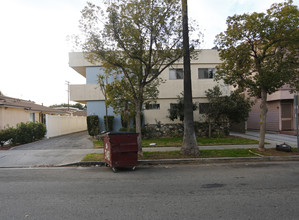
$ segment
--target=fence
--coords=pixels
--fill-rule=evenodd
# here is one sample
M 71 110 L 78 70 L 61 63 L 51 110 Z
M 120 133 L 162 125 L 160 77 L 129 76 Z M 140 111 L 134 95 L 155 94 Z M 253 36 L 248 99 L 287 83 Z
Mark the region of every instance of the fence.
M 84 116 L 64 116 L 50 115 L 46 115 L 46 122 L 47 132 L 46 137 L 48 138 L 63 135 L 77 132 L 87 130 L 87 126 L 86 117 Z

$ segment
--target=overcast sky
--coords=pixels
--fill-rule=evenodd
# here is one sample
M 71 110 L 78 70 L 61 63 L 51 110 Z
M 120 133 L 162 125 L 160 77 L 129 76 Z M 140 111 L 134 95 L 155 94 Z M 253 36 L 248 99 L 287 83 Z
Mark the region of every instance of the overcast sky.
M 70 81 L 73 84 L 85 84 L 85 78 L 84 78 L 68 66 L 68 52 L 72 50 L 72 45 L 66 40 L 68 35 L 78 34 L 78 22 L 81 16 L 80 12 L 87 2 L 84 0 L 1 0 L 0 5 L 0 26 L 1 30 L 0 39 L 0 90 L 3 94 L 11 97 L 34 101 L 39 104 L 49 105 L 54 104 L 67 103 L 67 88 L 66 81 Z M 230 15 L 257 12 L 264 12 L 270 7 L 272 3 L 283 2 L 272 0 L 188 0 L 189 16 L 196 20 L 201 30 L 204 34 L 204 41 L 201 48 L 206 49 L 212 49 L 215 35 L 226 29 L 225 19 Z M 298 5 L 299 0 L 294 0 L 294 4 Z M 94 0 L 91 2 L 102 2 Z

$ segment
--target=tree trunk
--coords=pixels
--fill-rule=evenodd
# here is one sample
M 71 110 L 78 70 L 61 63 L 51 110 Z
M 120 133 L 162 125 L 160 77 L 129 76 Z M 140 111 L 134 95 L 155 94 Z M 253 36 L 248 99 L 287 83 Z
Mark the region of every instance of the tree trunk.
M 127 125 L 127 126 L 126 128 L 129 133 L 130 129 L 130 116 L 129 118 L 130 114 L 129 116 L 128 102 L 127 101 L 125 105 L 125 109 L 124 120 L 126 121 Z
M 265 89 L 262 89 L 261 93 L 261 97 L 260 114 L 260 137 L 258 150 L 260 151 L 264 151 L 265 150 L 264 145 L 265 141 L 266 127 L 266 117 L 268 109 L 267 108 L 267 93 Z
M 136 133 L 138 133 L 139 134 L 137 138 L 138 148 L 138 154 L 142 156 L 143 156 L 142 147 L 142 142 L 141 125 L 141 101 L 139 100 L 134 101 L 136 102 L 135 107 L 136 114 L 135 118 L 136 122 Z
M 192 97 L 191 74 L 190 61 L 189 40 L 188 19 L 187 4 L 187 0 L 182 0 L 183 25 L 183 38 L 184 60 L 184 136 L 183 145 L 181 149 L 182 154 L 186 155 L 190 155 L 197 156 L 200 154 L 197 144 L 194 128 L 193 108 Z
M 106 129 L 104 130 L 109 131 L 108 122 L 108 106 L 106 104 L 107 99 L 105 95 L 105 110 L 106 120 L 103 121 L 105 121 L 105 125 Z

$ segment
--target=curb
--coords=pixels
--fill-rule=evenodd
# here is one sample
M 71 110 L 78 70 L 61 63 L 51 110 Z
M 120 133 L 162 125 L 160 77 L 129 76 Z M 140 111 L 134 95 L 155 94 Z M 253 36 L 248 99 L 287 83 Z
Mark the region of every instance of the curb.
M 244 162 L 261 162 L 282 161 L 299 161 L 299 156 L 267 156 L 263 157 L 234 157 L 212 158 L 199 158 L 177 159 L 172 159 L 150 160 L 140 160 L 138 161 L 138 165 L 150 165 L 171 164 L 191 164 L 196 163 L 200 164 L 215 163 L 223 163 Z M 105 166 L 105 162 L 103 161 L 91 161 L 89 162 L 80 162 L 62 165 L 58 166 L 60 167 L 75 166 Z

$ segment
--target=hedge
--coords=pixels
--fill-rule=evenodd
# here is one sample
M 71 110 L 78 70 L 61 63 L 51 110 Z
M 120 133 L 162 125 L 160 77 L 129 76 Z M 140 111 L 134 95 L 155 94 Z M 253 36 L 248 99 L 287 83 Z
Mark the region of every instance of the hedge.
M 97 115 L 91 115 L 87 116 L 87 123 L 88 133 L 89 135 L 94 137 L 94 136 L 98 135 L 100 131 L 100 127 L 99 118 Z
M 18 124 L 16 128 L 9 127 L 9 128 L 0 131 L 0 145 L 2 146 L 7 142 L 9 142 L 14 145 L 17 144 L 24 144 L 32 142 L 41 139 L 45 136 L 46 132 L 46 127 L 43 123 L 29 122 L 25 123 L 21 122 L 23 123 Z

